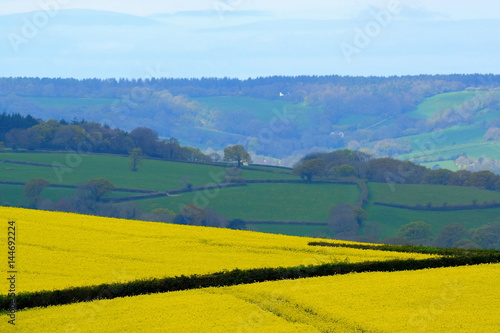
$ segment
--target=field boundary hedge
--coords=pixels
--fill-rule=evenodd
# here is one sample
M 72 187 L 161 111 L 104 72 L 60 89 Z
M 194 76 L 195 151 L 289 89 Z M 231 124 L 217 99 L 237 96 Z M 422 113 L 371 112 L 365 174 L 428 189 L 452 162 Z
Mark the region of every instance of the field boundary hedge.
M 425 205 L 407 205 L 390 203 L 374 202 L 375 205 L 396 208 L 412 210 L 421 211 L 449 211 L 470 210 L 485 209 L 500 208 L 500 202 L 484 203 L 471 204 L 463 205 L 449 205 L 437 206 L 431 205 L 433 206 Z
M 246 220 L 244 221 L 248 224 L 266 224 L 287 225 L 299 225 L 320 226 L 327 226 L 327 222 L 323 222 L 295 221 L 274 221 L 254 220 Z
M 103 198 L 99 201 L 104 202 L 120 203 L 140 200 L 156 198 L 163 197 L 168 197 L 169 195 L 173 195 L 185 193 L 202 191 L 215 189 L 219 188 L 238 187 L 242 187 L 247 185 L 245 184 L 217 184 L 215 185 L 209 185 L 198 187 L 193 187 L 189 189 L 184 189 L 168 190 L 164 192 L 144 190 L 145 194 L 133 196 L 118 197 L 110 198 Z M 137 190 L 138 193 L 141 190 Z
M 425 259 L 399 259 L 384 261 L 372 261 L 359 263 L 337 262 L 318 265 L 300 266 L 285 268 L 262 268 L 243 270 L 237 269 L 210 274 L 147 279 L 139 280 L 123 283 L 105 284 L 70 288 L 62 290 L 19 293 L 16 297 L 0 295 L 0 311 L 5 312 L 14 304 L 18 310 L 36 307 L 44 307 L 105 299 L 109 299 L 193 289 L 250 284 L 260 282 L 346 274 L 351 273 L 374 272 L 388 272 L 474 265 L 500 262 L 500 251 L 490 250 L 469 250 L 451 249 L 455 254 Z M 434 249 L 409 246 L 405 250 L 406 252 L 425 253 L 421 251 L 446 251 L 450 249 Z M 340 246 L 353 247 L 368 246 L 380 250 L 380 246 L 357 244 L 342 244 Z M 397 247 L 388 245 L 386 250 L 394 251 Z M 322 243 L 322 246 L 339 246 L 338 244 Z
M 13 164 L 26 165 L 44 167 L 53 167 L 53 165 L 49 164 L 34 162 L 23 161 L 11 160 L 2 160 L 4 161 L 0 161 L 0 163 L 8 163 Z M 61 165 L 57 165 L 58 168 L 72 168 L 72 167 Z
M 120 192 L 141 193 L 155 193 L 159 191 L 154 190 L 143 189 L 133 188 L 125 188 L 117 187 L 112 190 L 112 191 L 116 192 Z M 55 188 L 62 188 L 75 189 L 79 187 L 76 185 L 60 184 L 50 184 L 46 187 Z M 22 186 L 26 185 L 26 182 L 10 181 L 0 181 L 0 184 L 9 185 L 17 185 Z

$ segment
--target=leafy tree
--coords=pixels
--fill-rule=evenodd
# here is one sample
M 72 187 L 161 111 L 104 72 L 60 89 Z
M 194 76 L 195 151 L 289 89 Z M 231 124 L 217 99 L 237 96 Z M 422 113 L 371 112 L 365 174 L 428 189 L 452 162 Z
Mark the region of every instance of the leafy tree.
M 28 200 L 37 202 L 40 198 L 41 193 L 49 184 L 50 183 L 46 180 L 41 178 L 34 178 L 27 182 L 24 187 L 24 195 Z
M 168 160 L 176 160 L 180 158 L 180 153 L 181 147 L 178 140 L 174 138 L 171 138 L 167 140 L 163 140 L 159 142 L 159 147 L 160 153 L 162 157 Z
M 460 170 L 453 173 L 449 180 L 448 185 L 460 186 L 464 186 L 468 181 L 472 174 L 472 172 L 465 170 Z
M 323 159 L 319 158 L 315 158 L 317 159 L 312 159 L 300 164 L 293 169 L 294 174 L 299 176 L 309 182 L 311 182 L 314 176 L 318 176 L 323 175 L 325 171 L 326 163 Z
M 495 190 L 495 186 L 498 180 L 499 180 L 499 176 L 496 175 L 490 171 L 478 171 L 480 172 L 475 172 L 471 174 L 471 175 L 465 183 L 466 186 L 472 186 L 484 189 L 491 190 Z
M 453 247 L 457 248 L 466 249 L 480 249 L 481 247 L 481 246 L 474 242 L 470 240 L 466 239 L 462 239 L 453 244 Z
M 354 206 L 347 204 L 338 204 L 330 209 L 329 216 L 329 227 L 332 231 L 335 237 L 341 239 L 352 239 L 356 236 L 359 226 L 357 219 L 357 215 Z
M 196 205 L 192 204 L 186 204 L 181 210 L 181 215 L 182 215 L 188 218 L 192 225 L 199 225 L 199 226 L 203 225 L 203 221 L 206 217 L 206 211 L 202 208 Z
M 55 132 L 51 144 L 55 149 L 65 149 L 69 147 L 76 149 L 78 148 L 78 144 L 86 140 L 85 134 L 85 130 L 81 127 L 77 125 L 67 125 L 63 126 L 59 126 Z
M 442 228 L 439 233 L 435 240 L 436 247 L 451 247 L 459 241 L 463 239 L 467 234 L 467 230 L 462 224 L 458 223 L 452 223 Z
M 172 221 L 173 224 L 187 225 L 191 225 L 194 224 L 192 220 L 189 216 L 182 214 L 177 214 Z
M 142 150 L 141 148 L 134 148 L 130 153 L 129 157 L 130 163 L 129 161 L 129 166 L 131 171 L 136 172 L 138 171 L 138 165 L 140 165 L 142 161 L 143 157 Z
M 158 133 L 151 129 L 146 127 L 138 127 L 130 132 L 129 136 L 131 137 L 135 144 L 135 146 L 141 149 L 143 153 L 149 156 L 153 156 L 157 154 L 158 142 L 159 142 Z
M 479 228 L 471 230 L 471 240 L 478 244 L 483 248 L 488 249 L 500 249 L 500 222 L 495 222 L 484 225 Z
M 404 225 L 397 231 L 397 236 L 406 239 L 410 241 L 424 243 L 429 241 L 433 234 L 432 230 L 432 226 L 428 223 L 421 221 L 416 222 L 412 222 Z
M 353 177 L 357 176 L 358 173 L 356 169 L 352 166 L 344 164 L 338 167 L 333 167 L 330 172 L 336 177 Z
M 450 179 L 453 175 L 453 171 L 445 169 L 440 169 L 436 170 L 429 170 L 424 176 L 421 183 L 426 184 L 446 185 L 449 183 Z
M 239 167 L 244 163 L 253 163 L 249 154 L 242 145 L 233 145 L 235 146 L 230 146 L 224 149 L 224 155 L 223 160 L 227 162 L 237 162 L 237 167 Z
M 245 230 L 247 229 L 245 220 L 239 219 L 235 219 L 231 221 L 230 220 L 228 227 L 228 228 L 238 230 Z
M 115 188 L 113 184 L 111 182 L 104 178 L 97 178 L 91 180 L 84 184 L 83 188 L 89 192 L 89 196 L 92 200 L 97 201 L 98 201 L 104 196 L 110 192 Z
M 162 208 L 158 208 L 153 210 L 152 210 L 150 215 L 151 215 L 152 220 L 160 222 L 172 222 L 176 214 L 172 211 L 168 209 Z
M 416 164 L 410 161 L 401 161 L 390 158 L 377 158 L 369 161 L 367 165 L 368 169 L 367 174 L 368 179 L 375 182 L 381 182 L 403 184 L 420 184 L 424 176 L 427 172 L 427 168 Z
M 361 207 L 358 207 L 352 206 L 355 213 L 356 221 L 357 221 L 359 225 L 361 225 L 363 221 L 367 220 L 369 216 L 367 211 Z

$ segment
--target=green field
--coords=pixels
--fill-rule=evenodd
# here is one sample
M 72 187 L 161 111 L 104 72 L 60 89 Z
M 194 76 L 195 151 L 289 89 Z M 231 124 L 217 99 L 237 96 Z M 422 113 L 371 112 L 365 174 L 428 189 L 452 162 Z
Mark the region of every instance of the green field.
M 0 184 L 0 204 L 7 204 L 15 206 L 25 203 L 24 196 L 24 187 L 17 185 L 8 185 Z M 43 199 L 49 199 L 55 201 L 60 199 L 64 197 L 69 197 L 73 195 L 74 191 L 73 189 L 57 188 L 45 188 L 43 192 Z
M 193 100 L 199 103 L 202 107 L 208 118 L 212 118 L 212 113 L 218 111 L 224 114 L 236 111 L 244 111 L 255 119 L 268 123 L 279 114 L 285 113 L 289 115 L 288 120 L 297 125 L 298 128 L 304 128 L 310 125 L 311 118 L 317 110 L 304 103 L 300 104 L 295 104 L 288 101 L 277 99 L 264 99 L 245 97 L 204 97 L 202 98 L 193 98 Z
M 228 219 L 240 218 L 246 220 L 269 221 L 284 221 L 327 222 L 329 208 L 339 203 L 355 203 L 359 196 L 359 188 L 353 185 L 306 183 L 279 184 L 259 183 L 246 186 L 185 193 L 173 196 L 134 201 L 146 212 L 159 208 L 167 208 L 177 212 L 187 204 L 195 204 L 202 207 L 212 209 Z M 104 177 L 111 181 L 116 187 L 139 188 L 163 191 L 182 188 L 186 180 L 196 186 L 212 185 L 223 179 L 225 167 L 150 160 L 145 160 L 138 172 L 131 172 L 128 168 L 128 161 L 126 157 L 102 155 L 86 155 L 27 153 L 1 153 L 0 160 L 18 160 L 49 164 L 55 162 L 63 164 L 79 162 L 74 169 L 64 169 L 62 176 L 62 184 L 77 185 L 94 178 Z M 370 194 L 369 203 L 365 208 L 369 214 L 369 221 L 379 222 L 381 226 L 380 237 L 392 237 L 399 227 L 407 223 L 421 220 L 434 224 L 436 234 L 442 226 L 455 222 L 463 223 L 467 228 L 475 228 L 488 223 L 498 221 L 500 209 L 470 210 L 447 212 L 428 212 L 378 206 L 372 202 L 395 203 L 413 205 L 432 202 L 434 206 L 462 204 L 471 204 L 474 199 L 479 203 L 486 201 L 500 200 L 500 193 L 465 187 L 454 187 L 431 185 L 393 185 L 377 183 L 369 183 Z M 0 180 L 9 181 L 27 181 L 33 178 L 43 177 L 53 183 L 60 183 L 54 168 L 48 167 L 13 164 L 4 162 L 0 164 Z M 250 224 L 250 228 L 258 231 L 296 235 L 328 234 L 327 226 L 260 224 Z M 23 204 L 23 186 L 0 185 L 0 203 L 15 205 Z M 249 170 L 242 170 L 245 179 L 298 179 L 295 175 Z M 42 194 L 43 198 L 55 201 L 63 197 L 70 197 L 75 191 L 71 189 L 46 188 Z M 126 196 L 135 194 L 114 191 L 111 196 Z M 265 170 L 284 171 L 284 169 L 269 167 L 260 167 Z
M 483 142 L 483 139 L 486 129 L 474 126 L 454 126 L 438 132 L 426 133 L 405 137 L 404 138 L 409 140 L 413 150 L 419 152 L 417 151 L 435 150 L 436 148 L 440 148 L 459 145 L 461 144 L 478 143 Z
M 400 204 L 407 205 L 414 205 L 418 204 L 425 205 L 431 201 L 435 206 L 440 206 L 445 202 L 449 205 L 468 204 L 472 204 L 472 200 L 477 200 L 478 204 L 486 201 L 490 202 L 494 200 L 500 201 L 500 193 L 498 192 L 483 190 L 477 188 L 452 186 L 432 185 L 408 184 L 403 185 L 399 184 L 369 183 L 370 195 L 371 202 L 379 202 Z
M 0 160 L 14 160 L 50 164 L 56 163 L 60 165 L 72 166 L 76 167 L 64 169 L 5 163 L 1 163 L 0 174 L 0 180 L 15 181 L 27 181 L 33 178 L 45 178 L 51 183 L 57 183 L 77 185 L 89 180 L 102 177 L 106 178 L 117 187 L 150 189 L 160 191 L 183 188 L 184 180 L 196 186 L 208 185 L 220 182 L 224 178 L 225 166 L 211 166 L 154 160 L 144 160 L 138 172 L 131 172 L 128 165 L 129 161 L 127 157 L 99 155 L 55 154 L 27 153 L 0 153 Z M 248 170 L 243 170 L 243 176 L 247 179 L 299 179 L 293 175 L 281 174 Z M 13 168 L 8 171 L 4 168 Z
M 239 218 L 246 220 L 289 221 L 326 222 L 328 218 L 328 209 L 338 203 L 355 203 L 359 196 L 359 189 L 354 185 L 328 184 L 307 184 L 252 184 L 242 187 L 228 188 L 203 192 L 186 193 L 173 197 L 158 198 L 139 201 L 137 202 L 147 211 L 157 208 L 168 208 L 178 213 L 183 206 L 190 204 L 210 208 L 229 219 Z
M 484 156 L 495 159 L 500 159 L 500 142 L 488 141 L 489 142 L 470 143 L 460 144 L 433 149 L 416 150 L 411 153 L 397 156 L 397 159 L 419 161 L 423 159 L 430 161 L 448 160 L 452 157 L 460 155 L 465 153 L 467 156 L 477 158 Z
M 394 237 L 397 230 L 403 225 L 411 222 L 420 221 L 424 221 L 432 225 L 435 236 L 443 226 L 453 223 L 462 223 L 467 229 L 476 228 L 486 224 L 499 221 L 500 212 L 500 208 L 481 210 L 466 210 L 446 212 L 440 212 L 418 211 L 396 208 L 386 207 L 369 204 L 366 208 L 369 213 L 371 221 L 379 222 L 382 226 L 380 234 L 380 238 L 390 237 Z
M 12 185 L 0 184 L 0 205 L 4 205 L 15 206 L 23 205 L 28 203 L 24 198 L 24 187 L 20 185 Z M 42 198 L 51 200 L 55 202 L 63 198 L 71 198 L 75 193 L 75 189 L 61 188 L 54 188 L 48 187 L 43 190 L 42 194 Z M 118 192 L 116 191 L 109 194 L 108 197 L 121 197 L 126 196 L 137 195 L 137 193 L 123 192 Z
M 475 188 L 433 185 L 409 185 L 374 183 L 369 183 L 370 203 L 366 208 L 369 213 L 369 220 L 378 222 L 382 225 L 381 237 L 393 237 L 398 229 L 405 224 L 417 221 L 424 221 L 433 225 L 435 234 L 444 226 L 453 223 L 462 223 L 467 229 L 476 228 L 488 223 L 497 222 L 500 215 L 500 208 L 483 210 L 466 210 L 442 212 L 430 211 L 419 211 L 374 205 L 373 202 L 379 202 L 412 205 L 420 204 L 425 205 L 430 202 L 435 206 L 442 206 L 445 201 L 448 205 L 471 204 L 474 199 L 479 203 L 486 201 L 490 202 L 494 200 L 500 201 L 500 193 Z
M 436 111 L 451 109 L 457 109 L 467 101 L 486 92 L 487 91 L 461 91 L 459 92 L 453 92 L 449 93 L 441 94 L 428 98 L 418 106 L 416 110 L 415 110 L 408 114 L 415 117 L 424 118 L 432 118 L 432 117 Z

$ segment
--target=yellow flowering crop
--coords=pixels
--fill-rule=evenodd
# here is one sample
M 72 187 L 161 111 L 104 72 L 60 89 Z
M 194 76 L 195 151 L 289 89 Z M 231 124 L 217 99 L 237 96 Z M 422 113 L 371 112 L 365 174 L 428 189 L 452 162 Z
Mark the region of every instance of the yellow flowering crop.
M 130 281 L 146 278 L 210 273 L 238 268 L 245 269 L 263 267 L 284 267 L 325 263 L 333 260 L 354 262 L 392 259 L 397 258 L 427 258 L 427 255 L 344 248 L 312 247 L 306 244 L 315 239 L 223 229 L 176 225 L 105 218 L 73 214 L 0 207 L 0 222 L 7 228 L 7 221 L 16 220 L 17 236 L 16 265 L 17 272 L 17 292 L 60 289 L 68 287 Z M 0 294 L 6 294 L 8 280 L 0 279 Z M 7 231 L 0 234 L 1 245 L 6 243 Z M 5 259 L 0 265 L 5 272 L 7 263 Z
M 499 284 L 500 264 L 431 269 L 416 271 L 358 273 L 336 276 L 260 283 L 220 288 L 210 288 L 83 303 L 23 311 L 18 313 L 18 324 L 15 332 L 36 332 L 40 333 L 79 332 L 257 332 L 414 332 L 464 332 L 497 332 L 500 325 L 500 288 Z

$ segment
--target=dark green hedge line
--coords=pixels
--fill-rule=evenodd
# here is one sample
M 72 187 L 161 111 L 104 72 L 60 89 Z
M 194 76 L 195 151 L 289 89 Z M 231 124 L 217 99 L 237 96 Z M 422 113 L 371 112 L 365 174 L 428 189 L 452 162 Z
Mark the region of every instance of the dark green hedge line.
M 485 203 L 481 203 L 462 205 L 446 205 L 440 206 L 418 205 L 408 205 L 378 202 L 374 202 L 375 205 L 396 208 L 412 210 L 419 211 L 449 211 L 472 210 L 487 209 L 500 208 L 500 202 Z
M 201 288 L 227 286 L 260 282 L 323 276 L 327 276 L 357 272 L 385 272 L 471 265 L 500 262 L 500 256 L 495 252 L 491 253 L 476 254 L 472 256 L 448 256 L 419 260 L 395 260 L 375 262 L 351 263 L 330 263 L 313 266 L 302 266 L 287 268 L 265 268 L 245 270 L 238 269 L 205 275 L 180 276 L 159 279 L 139 280 L 125 283 L 78 287 L 63 290 L 34 292 L 30 293 L 20 293 L 15 300 L 17 310 L 38 307 L 43 307 L 121 297 L 133 296 Z M 0 311 L 7 311 L 12 304 L 13 298 L 2 295 L 0 299 Z
M 387 244 L 381 245 L 359 244 L 344 244 L 340 243 L 318 242 L 309 242 L 308 245 L 313 246 L 336 247 L 345 247 L 359 249 L 363 249 L 387 251 L 398 252 L 413 253 L 430 254 L 441 255 L 464 256 L 486 255 L 497 256 L 500 258 L 500 250 L 472 249 L 448 248 L 440 248 L 419 246 L 407 245 L 393 245 Z

